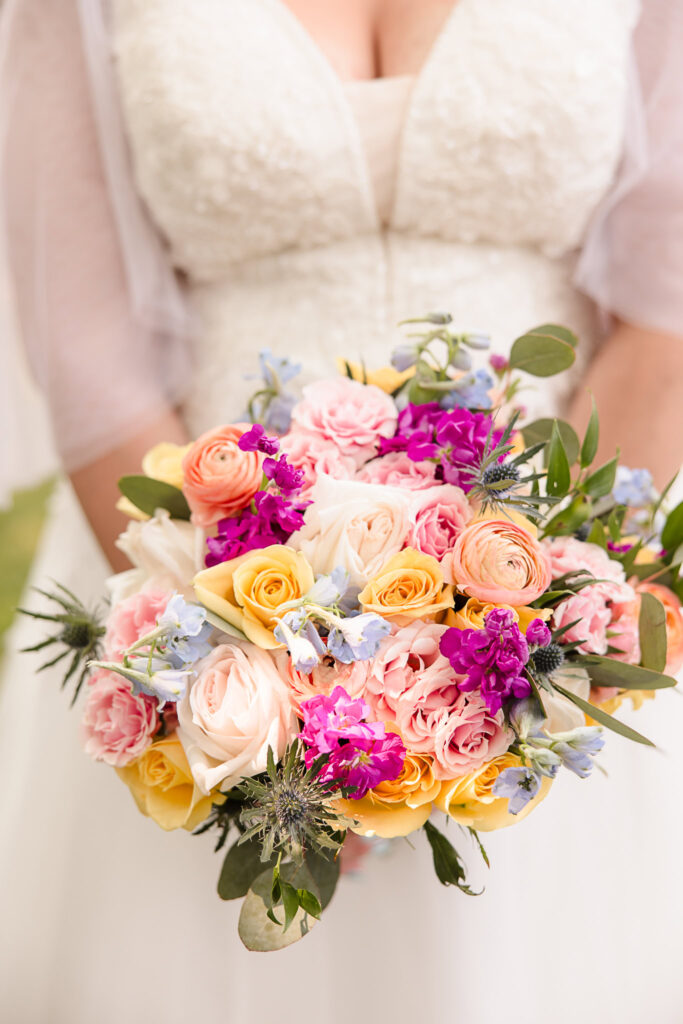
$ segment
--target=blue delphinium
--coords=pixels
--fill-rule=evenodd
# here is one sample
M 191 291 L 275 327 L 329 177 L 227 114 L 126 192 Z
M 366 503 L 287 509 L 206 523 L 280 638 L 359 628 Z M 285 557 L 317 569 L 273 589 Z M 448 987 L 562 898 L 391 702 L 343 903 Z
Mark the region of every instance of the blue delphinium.
M 494 796 L 509 799 L 508 808 L 509 813 L 516 815 L 538 794 L 541 783 L 541 775 L 536 771 L 524 766 L 506 768 L 498 777 L 493 785 L 492 792 Z
M 612 493 L 612 497 L 617 504 L 638 508 L 648 505 L 656 498 L 656 494 L 651 473 L 646 468 L 633 469 L 620 464 L 617 468 L 614 487 Z
M 491 407 L 491 398 L 489 393 L 495 385 L 492 376 L 484 369 L 478 369 L 455 381 L 453 387 L 441 400 L 442 407 L 448 409 L 456 408 L 479 409 L 487 409 Z

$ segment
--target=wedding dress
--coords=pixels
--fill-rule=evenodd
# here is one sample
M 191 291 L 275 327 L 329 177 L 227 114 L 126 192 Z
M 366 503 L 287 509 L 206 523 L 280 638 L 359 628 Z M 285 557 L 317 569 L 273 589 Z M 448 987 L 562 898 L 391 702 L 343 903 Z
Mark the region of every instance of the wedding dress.
M 597 305 L 673 333 L 682 322 L 671 267 L 680 263 L 680 239 L 658 254 L 662 272 L 652 301 L 640 300 L 605 236 L 628 243 L 628 213 L 612 218 L 629 178 L 624 173 L 624 128 L 634 93 L 628 55 L 639 8 L 632 0 L 458 0 L 418 76 L 343 84 L 310 36 L 280 0 L 113 0 L 110 26 L 119 112 L 132 158 L 134 189 L 115 188 L 122 164 L 115 139 L 101 140 L 112 211 L 91 213 L 89 188 L 50 211 L 39 257 L 54 271 L 40 279 L 90 306 L 88 343 L 69 359 L 74 323 L 48 295 L 57 346 L 42 375 L 68 465 L 83 463 L 140 425 L 160 405 L 159 386 L 181 400 L 192 433 L 238 416 L 254 383 L 259 348 L 302 360 L 304 380 L 331 373 L 336 355 L 382 365 L 399 337 L 398 320 L 433 309 L 448 309 L 461 329 L 486 331 L 501 352 L 526 328 L 549 321 L 569 324 L 581 338 L 582 366 L 603 334 Z M 51 677 L 33 677 L 30 658 L 10 655 L 0 698 L 1 1018 L 9 1024 L 297 1021 L 335 1023 L 349 1020 L 498 1022 L 680 1022 L 680 913 L 683 906 L 678 778 L 682 768 L 683 704 L 668 693 L 638 715 L 639 727 L 659 740 L 667 758 L 610 736 L 605 761 L 611 776 L 557 781 L 550 798 L 521 827 L 484 837 L 494 867 L 487 878 L 465 836 L 457 840 L 487 893 L 473 900 L 437 884 L 421 835 L 369 856 L 358 877 L 345 877 L 321 925 L 302 943 L 269 957 L 246 953 L 236 935 L 238 907 L 214 894 L 220 864 L 209 838 L 165 833 L 139 814 L 115 773 L 89 761 L 78 746 L 78 716 Z M 69 492 L 62 490 L 41 547 L 34 578 L 53 576 L 91 600 L 101 592 L 106 567 Z M 79 212 L 106 240 L 94 251 L 120 244 L 124 259 L 79 264 L 79 281 L 69 281 L 70 233 Z M 59 164 L 50 135 L 42 155 L 71 198 L 79 154 L 73 147 Z M 47 111 L 85 70 L 79 57 L 54 65 Z M 555 383 L 525 394 L 525 405 L 546 414 L 567 395 Z M 19 305 L 30 348 L 37 292 L 19 287 Z M 112 99 L 89 53 L 98 117 Z M 157 239 L 141 254 L 144 218 L 131 199 L 143 203 Z M 30 623 L 14 630 L 13 647 L 37 635 Z M 643 232 L 641 270 L 658 245 Z M 81 4 L 84 25 L 98 30 L 93 5 Z M 91 290 L 100 301 L 99 318 L 92 314 Z M 131 305 L 120 311 L 115 299 L 126 293 Z

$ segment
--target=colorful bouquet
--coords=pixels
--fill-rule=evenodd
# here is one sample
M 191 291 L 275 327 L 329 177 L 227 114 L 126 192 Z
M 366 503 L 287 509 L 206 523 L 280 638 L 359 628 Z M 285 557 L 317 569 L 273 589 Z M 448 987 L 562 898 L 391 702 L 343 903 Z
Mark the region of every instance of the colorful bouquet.
M 434 819 L 436 811 L 481 845 L 479 833 L 519 822 L 547 796 L 560 769 L 586 778 L 604 742 L 603 727 L 643 744 L 649 741 L 612 715 L 627 697 L 636 706 L 676 681 L 670 676 L 683 662 L 682 504 L 666 515 L 647 471 L 619 467 L 616 458 L 594 469 L 599 421 L 595 407 L 583 440 L 562 420 L 543 419 L 521 426 L 522 410 L 515 407 L 524 373 L 545 378 L 572 365 L 576 338 L 564 328 L 545 325 L 516 340 L 509 359 L 491 355 L 487 368 L 472 370 L 472 354 L 487 347 L 485 337 L 453 333 L 448 314 L 426 316 L 381 371 L 342 362 L 338 378 L 310 383 L 299 400 L 286 389 L 300 368 L 262 352 L 263 387 L 252 397 L 246 422 L 216 427 L 183 448 L 162 443 L 146 455 L 142 475 L 123 478 L 121 507 L 133 517 L 118 543 L 134 567 L 109 581 L 110 605 L 104 624 L 63 587 L 46 594 L 60 610 L 32 615 L 58 623 L 60 631 L 31 649 L 59 645 L 77 694 L 86 680 L 82 733 L 86 753 L 114 767 L 141 811 L 164 828 L 216 832 L 218 850 L 228 845 L 217 889 L 223 899 L 243 898 L 239 934 L 249 949 L 276 949 L 302 937 L 320 916 L 337 886 L 341 848 L 349 832 L 388 839 L 423 830 L 440 881 L 469 893 L 463 859 Z

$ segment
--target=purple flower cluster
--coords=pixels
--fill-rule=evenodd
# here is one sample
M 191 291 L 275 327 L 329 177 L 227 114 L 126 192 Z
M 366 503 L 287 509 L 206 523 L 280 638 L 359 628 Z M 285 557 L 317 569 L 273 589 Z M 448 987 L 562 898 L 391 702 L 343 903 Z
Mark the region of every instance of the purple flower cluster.
M 263 453 L 266 457 L 263 462 L 264 477 L 268 482 L 267 489 L 257 492 L 250 507 L 231 517 L 221 520 L 217 525 L 217 536 L 207 538 L 208 553 L 204 562 L 209 567 L 229 560 L 252 550 L 286 542 L 293 533 L 302 528 L 304 511 L 309 503 L 295 500 L 304 484 L 304 472 L 290 465 L 284 453 L 275 458 L 280 448 L 279 439 L 266 436 L 264 426 L 256 424 L 239 439 L 238 445 L 243 451 Z
M 509 697 L 521 699 L 531 695 L 531 684 L 524 674 L 524 668 L 530 658 L 527 641 L 517 625 L 512 611 L 504 609 L 495 609 L 486 616 L 484 628 L 479 630 L 472 629 L 462 630 L 451 628 L 444 633 L 440 642 L 440 649 L 457 674 L 466 677 L 457 683 L 463 693 L 478 689 L 491 714 L 496 714 Z
M 402 739 L 395 733 L 387 733 L 384 723 L 366 721 L 370 710 L 364 700 L 351 698 L 343 687 L 337 685 L 329 696 L 320 695 L 304 701 L 301 706 L 304 716 L 304 726 L 299 737 L 306 746 L 305 763 L 308 768 L 323 754 L 329 755 L 319 774 L 320 779 L 325 782 L 336 781 L 345 788 L 353 790 L 352 799 L 359 799 L 381 782 L 397 778 L 403 766 L 406 751 Z
M 473 412 L 463 407 L 445 412 L 437 401 L 421 405 L 410 404 L 399 414 L 396 434 L 391 439 L 381 439 L 379 454 L 384 455 L 390 452 L 403 451 L 414 461 L 432 460 L 439 463 L 439 475 L 445 482 L 459 486 L 466 492 L 472 489 L 475 475 L 489 447 L 495 447 L 502 435 L 502 431 L 492 430 L 492 416 L 481 412 Z

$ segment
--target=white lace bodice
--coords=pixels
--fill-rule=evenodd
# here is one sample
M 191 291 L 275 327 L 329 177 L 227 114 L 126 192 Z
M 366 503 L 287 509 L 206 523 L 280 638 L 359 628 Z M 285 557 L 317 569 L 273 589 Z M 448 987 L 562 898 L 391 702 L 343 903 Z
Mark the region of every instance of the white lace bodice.
M 385 226 L 378 217 L 367 153 L 344 85 L 304 28 L 279 0 L 114 0 L 115 49 L 123 105 L 139 189 L 169 246 L 174 264 L 187 275 L 192 302 L 199 315 L 196 387 L 188 408 L 194 426 L 236 411 L 246 392 L 240 376 L 253 368 L 255 348 L 263 346 L 304 356 L 310 374 L 330 373 L 333 354 L 363 355 L 369 364 L 386 361 L 397 320 L 433 307 L 452 310 L 460 327 L 490 331 L 500 349 L 523 329 L 554 318 L 579 330 L 587 351 L 597 336 L 591 308 L 570 285 L 573 256 L 597 203 L 610 186 L 621 151 L 629 43 L 637 7 L 630 0 L 519 0 L 458 0 L 408 95 L 398 152 L 393 207 Z

